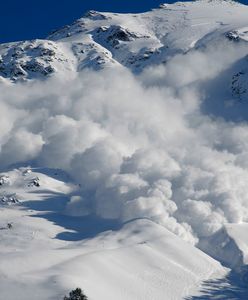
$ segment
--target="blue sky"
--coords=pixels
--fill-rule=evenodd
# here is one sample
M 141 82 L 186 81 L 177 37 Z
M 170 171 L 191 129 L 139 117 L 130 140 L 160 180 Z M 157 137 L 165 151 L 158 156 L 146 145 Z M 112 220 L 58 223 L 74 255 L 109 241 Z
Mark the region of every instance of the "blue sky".
M 54 29 L 70 23 L 81 16 L 86 11 L 90 9 L 104 11 L 127 12 L 142 12 L 158 6 L 164 0 L 44 0 L 40 1 L 34 0 L 11 0 L 7 1 L 3 0 L 0 11 L 0 43 L 26 39 L 43 38 Z M 248 0 L 243 0 L 242 3 L 247 3 Z M 173 1 L 165 1 L 168 3 L 175 2 Z

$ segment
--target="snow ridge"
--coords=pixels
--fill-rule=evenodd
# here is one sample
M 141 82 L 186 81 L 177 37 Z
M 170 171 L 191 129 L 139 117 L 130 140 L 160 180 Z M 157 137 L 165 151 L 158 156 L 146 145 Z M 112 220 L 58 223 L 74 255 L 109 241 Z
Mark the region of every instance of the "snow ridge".
M 73 23 L 53 32 L 44 40 L 21 41 L 0 45 L 0 125 L 2 129 L 0 133 L 0 294 L 6 299 L 59 299 L 76 287 L 81 287 L 92 300 L 101 298 L 105 294 L 107 299 L 157 299 L 183 299 L 193 295 L 205 299 L 200 286 L 204 281 L 225 280 L 234 272 L 242 283 L 246 285 L 248 256 L 247 226 L 248 222 L 248 143 L 248 43 L 248 7 L 233 1 L 202 0 L 191 2 L 166 3 L 151 11 L 140 14 L 121 14 L 90 11 Z M 238 283 L 228 282 L 231 288 Z M 241 291 L 247 294 L 246 287 Z

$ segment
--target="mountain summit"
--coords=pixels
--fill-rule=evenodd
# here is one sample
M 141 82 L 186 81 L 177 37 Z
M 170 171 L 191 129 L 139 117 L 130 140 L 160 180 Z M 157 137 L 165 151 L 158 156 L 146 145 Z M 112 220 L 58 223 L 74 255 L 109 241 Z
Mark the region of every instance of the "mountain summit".
M 82 292 L 91 300 L 166 300 L 248 299 L 248 238 L 248 6 L 232 1 L 200 1 L 165 4 L 151 11 L 139 14 L 124 14 L 90 11 L 72 24 L 53 32 L 45 39 L 0 44 L 0 298 L 8 300 L 43 300 L 66 299 Z
M 233 1 L 212 1 L 202 0 L 194 2 L 178 2 L 174 4 L 164 4 L 152 11 L 140 14 L 130 14 L 102 13 L 94 11 L 90 11 L 73 23 L 53 32 L 44 40 L 36 40 L 10 43 L 1 45 L 0 50 L 0 75 L 3 80 L 20 81 L 46 77 L 56 73 L 79 72 L 86 68 L 98 70 L 107 67 L 125 67 L 139 74 L 146 66 L 164 64 L 174 55 L 198 49 L 225 37 L 235 41 L 248 39 L 246 31 L 248 7 Z

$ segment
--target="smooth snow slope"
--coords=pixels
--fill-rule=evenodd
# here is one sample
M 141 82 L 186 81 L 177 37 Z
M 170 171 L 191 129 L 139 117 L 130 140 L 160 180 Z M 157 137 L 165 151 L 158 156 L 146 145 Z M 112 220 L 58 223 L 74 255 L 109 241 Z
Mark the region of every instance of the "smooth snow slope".
M 3 203 L 0 209 L 1 218 L 0 263 L 0 279 L 1 299 L 38 299 L 62 299 L 64 294 L 73 287 L 81 286 L 90 299 L 148 299 L 182 299 L 187 295 L 196 293 L 202 280 L 224 276 L 227 272 L 220 264 L 196 248 L 186 243 L 164 228 L 148 220 L 139 220 L 130 222 L 117 230 L 100 233 L 93 238 L 70 240 L 69 232 L 73 235 L 73 230 L 68 230 L 67 237 L 62 235 L 73 220 L 63 215 L 64 203 L 64 198 L 77 187 L 34 170 L 28 173 L 23 169 L 14 171 L 4 174 L 10 178 L 5 190 L 8 195 L 8 189 L 15 191 L 17 199 L 23 199 L 17 204 Z M 39 176 L 40 187 L 27 186 L 29 181 Z M 58 171 L 44 170 L 49 175 L 59 176 Z M 79 221 L 78 233 L 80 234 L 80 226 L 87 226 L 87 222 Z M 11 221 L 13 227 L 9 229 L 4 227 Z M 51 222 L 49 218 L 57 220 L 57 225 Z M 87 231 L 92 231 L 88 226 Z M 81 228 L 82 232 L 86 229 Z

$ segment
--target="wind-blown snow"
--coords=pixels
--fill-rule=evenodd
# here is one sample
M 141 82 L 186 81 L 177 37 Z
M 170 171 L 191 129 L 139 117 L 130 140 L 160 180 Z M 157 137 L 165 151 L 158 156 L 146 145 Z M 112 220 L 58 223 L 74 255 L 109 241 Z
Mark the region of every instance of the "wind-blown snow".
M 29 61 L 25 61 L 25 71 L 20 80 L 6 73 L 1 84 L 0 110 L 0 164 L 2 172 L 16 164 L 42 166 L 64 170 L 80 187 L 73 192 L 64 207 L 64 214 L 76 217 L 94 216 L 99 219 L 110 220 L 120 224 L 138 219 L 148 219 L 194 245 L 215 236 L 225 224 L 233 223 L 238 224 L 248 222 L 248 166 L 246 162 L 248 155 L 248 135 L 246 91 L 248 62 L 247 57 L 248 52 L 246 35 L 247 17 L 247 7 L 232 2 L 201 1 L 193 3 L 179 3 L 137 16 L 136 22 L 134 15 L 122 15 L 91 13 L 74 24 L 49 36 L 65 51 L 61 59 L 52 60 L 51 66 L 57 66 L 57 74 L 44 81 L 30 81 Z M 72 57 L 71 48 L 78 54 L 77 61 Z M 4 71 L 10 68 L 8 59 Z M 69 55 L 72 59 L 64 61 L 64 57 Z M 50 60 L 45 59 L 42 70 Z M 118 253 L 118 259 L 122 260 L 122 254 Z M 17 82 L 13 85 L 8 78 Z M 103 264 L 101 256 L 98 263 Z M 64 67 L 69 62 L 70 68 Z M 58 65 L 64 62 L 63 68 Z
M 0 160 L 2 168 L 18 162 L 23 162 L 32 160 L 38 164 L 65 170 L 81 185 L 81 191 L 79 195 L 85 209 L 82 214 L 93 213 L 102 218 L 116 219 L 122 222 L 137 218 L 147 217 L 159 223 L 190 242 L 196 243 L 198 238 L 211 235 L 228 222 L 246 222 L 248 217 L 246 180 L 248 173 L 242 162 L 246 151 L 245 135 L 247 131 L 246 122 L 234 124 L 221 119 L 213 119 L 201 112 L 201 102 L 205 100 L 202 88 L 206 79 L 214 78 L 234 61 L 237 56 L 245 55 L 243 47 L 234 53 L 232 44 L 226 51 L 225 55 L 221 56 L 224 46 L 220 45 L 213 53 L 212 48 L 174 57 L 158 76 L 156 67 L 148 70 L 136 78 L 126 70 L 108 69 L 96 72 L 88 70 L 80 73 L 79 78 L 71 80 L 52 79 L 46 82 L 19 84 L 2 88 L 1 107 L 1 124 L 2 130 Z M 71 214 L 79 198 L 73 198 L 69 205 Z M 166 76 L 167 71 L 174 74 L 172 78 Z M 188 74 L 185 79 L 181 78 L 182 74 Z M 148 81 L 148 71 L 151 85 Z

